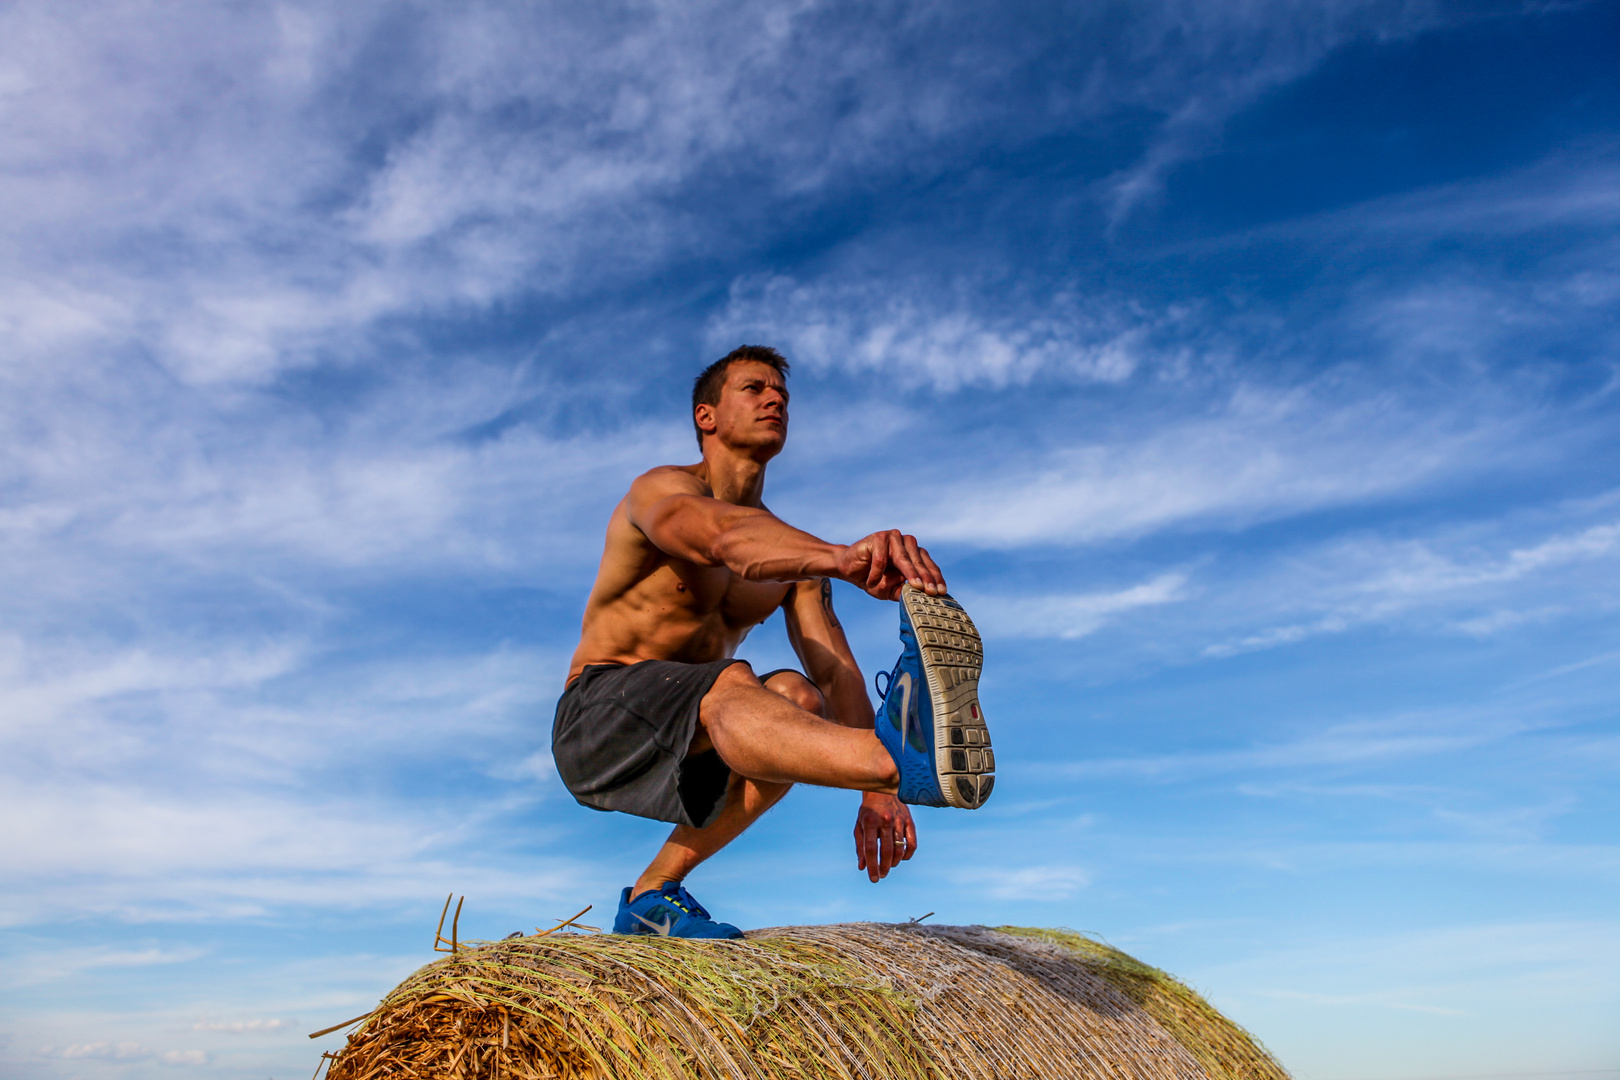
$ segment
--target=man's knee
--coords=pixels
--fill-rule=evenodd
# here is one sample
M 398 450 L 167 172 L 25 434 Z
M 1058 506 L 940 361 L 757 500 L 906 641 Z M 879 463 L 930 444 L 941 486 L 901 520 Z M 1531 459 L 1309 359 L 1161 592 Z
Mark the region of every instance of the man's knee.
M 766 688 L 790 701 L 799 707 L 818 716 L 826 717 L 826 704 L 825 697 L 813 683 L 800 673 L 791 671 L 777 673 L 764 683 Z
M 700 702 L 699 711 L 699 722 L 688 752 L 692 754 L 714 749 L 710 734 L 711 728 L 723 722 L 725 715 L 723 706 L 727 699 L 739 691 L 745 692 L 751 689 L 762 689 L 761 684 L 746 662 L 737 662 L 729 665 L 720 672 Z
M 762 685 L 747 662 L 736 662 L 725 667 L 716 677 L 708 692 L 703 699 L 703 705 L 707 706 L 712 700 L 721 699 L 740 691 L 745 692 L 762 688 Z

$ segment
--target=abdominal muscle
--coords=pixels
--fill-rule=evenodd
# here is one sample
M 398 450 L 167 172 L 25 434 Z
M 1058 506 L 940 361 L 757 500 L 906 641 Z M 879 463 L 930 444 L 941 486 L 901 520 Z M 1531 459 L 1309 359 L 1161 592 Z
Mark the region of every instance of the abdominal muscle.
M 588 664 L 629 664 L 653 658 L 700 664 L 732 656 L 750 631 L 780 606 L 790 586 L 779 583 L 756 583 L 743 580 L 725 568 L 700 567 L 664 557 L 653 570 L 623 589 L 611 589 L 606 561 L 586 609 L 580 643 L 573 656 L 568 677 L 570 683 Z

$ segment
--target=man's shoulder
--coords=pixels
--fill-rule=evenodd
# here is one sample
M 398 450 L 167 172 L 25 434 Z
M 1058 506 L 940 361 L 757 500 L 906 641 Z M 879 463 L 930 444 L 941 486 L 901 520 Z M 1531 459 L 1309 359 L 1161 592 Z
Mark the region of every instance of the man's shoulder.
M 678 494 L 694 494 L 707 496 L 711 494 L 709 488 L 695 473 L 693 466 L 662 465 L 655 467 L 640 475 L 632 482 L 630 493 L 638 498 L 655 497 Z

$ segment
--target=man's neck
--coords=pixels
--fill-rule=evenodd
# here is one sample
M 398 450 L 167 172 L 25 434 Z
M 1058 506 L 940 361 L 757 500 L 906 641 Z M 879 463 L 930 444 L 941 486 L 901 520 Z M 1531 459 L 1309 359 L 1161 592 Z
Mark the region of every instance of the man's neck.
M 727 450 L 724 446 L 705 447 L 704 461 L 698 466 L 698 475 L 707 483 L 715 499 L 736 505 L 761 506 L 767 463 Z

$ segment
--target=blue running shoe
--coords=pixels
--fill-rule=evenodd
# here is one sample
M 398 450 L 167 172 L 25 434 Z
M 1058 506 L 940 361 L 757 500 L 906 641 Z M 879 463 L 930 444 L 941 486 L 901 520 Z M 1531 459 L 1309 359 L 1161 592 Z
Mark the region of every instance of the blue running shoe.
M 629 887 L 623 890 L 613 933 L 627 935 L 651 935 L 686 938 L 741 939 L 744 933 L 731 924 L 715 922 L 708 913 L 678 882 L 667 881 L 658 889 L 644 893 L 632 901 Z
M 902 653 L 886 685 L 879 688 L 884 700 L 876 721 L 877 734 L 896 762 L 900 775 L 899 799 L 907 803 L 972 809 L 984 805 L 994 786 L 994 757 L 977 693 L 983 653 L 981 639 L 963 608 L 950 595 L 934 596 L 905 585 L 900 600 Z

